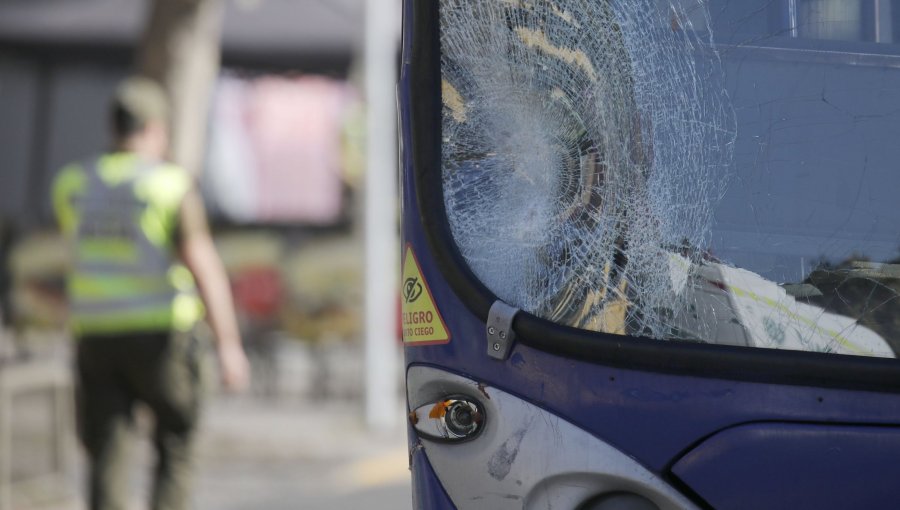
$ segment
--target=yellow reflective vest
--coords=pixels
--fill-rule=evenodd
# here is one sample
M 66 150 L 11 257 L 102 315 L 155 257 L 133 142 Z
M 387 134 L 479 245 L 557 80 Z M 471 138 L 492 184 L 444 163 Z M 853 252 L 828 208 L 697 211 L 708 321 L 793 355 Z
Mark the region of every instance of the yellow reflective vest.
M 62 234 L 71 241 L 72 262 L 67 281 L 71 327 L 76 336 L 147 332 L 191 329 L 204 313 L 191 273 L 177 261 L 175 241 L 180 206 L 192 183 L 190 176 L 181 168 L 171 164 L 147 162 L 133 153 L 109 153 L 82 164 L 71 164 L 63 169 L 54 182 L 52 196 L 54 208 Z

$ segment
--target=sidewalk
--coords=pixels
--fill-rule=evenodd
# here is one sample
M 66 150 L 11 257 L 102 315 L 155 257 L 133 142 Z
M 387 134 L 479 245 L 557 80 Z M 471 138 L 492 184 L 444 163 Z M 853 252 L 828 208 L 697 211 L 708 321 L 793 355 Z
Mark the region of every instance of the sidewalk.
M 362 350 L 354 345 L 336 345 L 316 351 L 295 342 L 281 342 L 267 363 L 254 367 L 255 378 L 276 383 L 275 393 L 266 393 L 262 388 L 237 396 L 209 394 L 199 436 L 195 499 L 197 510 L 332 510 L 365 508 L 373 510 L 399 510 L 411 508 L 411 486 L 403 416 L 398 417 L 395 429 L 382 433 L 372 433 L 363 426 L 362 379 Z M 48 450 L 50 432 L 45 397 L 36 396 L 20 401 L 12 418 L 17 440 L 17 465 L 30 460 L 25 453 L 40 461 Z M 84 510 L 83 484 L 84 458 L 78 446 L 73 474 L 61 488 L 59 482 L 27 489 L 12 510 Z M 152 448 L 147 438 L 150 422 L 139 415 L 137 433 L 141 439 L 132 450 L 132 485 L 135 498 L 130 510 L 145 510 L 153 458 Z M 57 493 L 79 495 L 65 502 L 47 505 L 47 498 L 58 498 Z M 68 442 L 75 446 L 74 431 L 69 429 Z M 66 361 L 61 370 L 69 371 Z

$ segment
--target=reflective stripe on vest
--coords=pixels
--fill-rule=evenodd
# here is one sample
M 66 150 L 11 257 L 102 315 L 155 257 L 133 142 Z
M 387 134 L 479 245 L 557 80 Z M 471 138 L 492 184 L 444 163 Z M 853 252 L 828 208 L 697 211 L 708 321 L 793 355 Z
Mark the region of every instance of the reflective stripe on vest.
M 84 166 L 80 186 L 71 185 L 76 181 L 70 174 L 63 192 L 54 191 L 54 199 L 64 205 L 57 209 L 69 215 L 67 230 L 65 217 L 60 213 L 61 224 L 73 240 L 74 262 L 68 281 L 72 328 L 78 334 L 121 333 L 172 329 L 188 330 L 202 317 L 203 309 L 197 297 L 192 275 L 175 261 L 173 241 L 180 203 L 190 186 L 190 177 L 177 167 L 152 165 L 130 154 L 106 155 Z

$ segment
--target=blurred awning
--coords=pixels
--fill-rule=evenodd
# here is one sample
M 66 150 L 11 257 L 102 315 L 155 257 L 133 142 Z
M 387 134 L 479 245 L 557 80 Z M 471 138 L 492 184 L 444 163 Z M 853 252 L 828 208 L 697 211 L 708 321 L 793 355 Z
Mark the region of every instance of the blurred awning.
M 299 69 L 347 63 L 361 46 L 364 21 L 363 0 L 227 0 L 223 45 L 224 62 L 240 65 L 269 65 Z M 34 50 L 50 50 L 67 54 L 105 54 L 108 58 L 127 57 L 141 37 L 144 18 L 150 4 L 150 0 L 0 0 L 0 49 L 11 48 Z

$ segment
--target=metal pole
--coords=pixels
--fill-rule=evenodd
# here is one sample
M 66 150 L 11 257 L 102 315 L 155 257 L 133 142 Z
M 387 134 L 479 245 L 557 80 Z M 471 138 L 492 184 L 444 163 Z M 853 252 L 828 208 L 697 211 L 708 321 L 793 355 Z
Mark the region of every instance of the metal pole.
M 788 5 L 788 23 L 791 37 L 796 38 L 799 36 L 798 23 L 797 0 L 789 0 Z
M 396 339 L 399 267 L 400 259 L 397 218 L 397 162 L 395 84 L 400 9 L 397 0 L 367 0 L 365 32 L 365 83 L 367 107 L 367 164 L 365 178 L 365 304 L 365 414 L 367 426 L 374 429 L 387 429 L 399 422 L 400 411 L 397 382 L 398 376 L 398 350 Z

